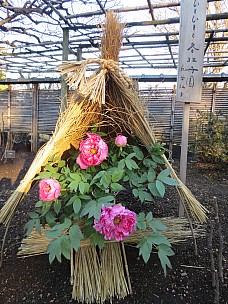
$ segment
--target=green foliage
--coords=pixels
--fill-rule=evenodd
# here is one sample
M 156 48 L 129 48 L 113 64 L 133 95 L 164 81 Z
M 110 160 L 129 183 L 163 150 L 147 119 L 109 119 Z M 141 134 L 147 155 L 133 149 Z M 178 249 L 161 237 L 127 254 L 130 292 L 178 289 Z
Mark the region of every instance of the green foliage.
M 202 160 L 207 162 L 218 163 L 223 163 L 228 162 L 228 153 L 227 155 L 228 147 L 228 113 L 220 112 L 215 114 L 201 111 L 197 111 L 197 118 L 195 124 L 195 132 L 194 134 L 195 138 L 195 142 L 192 147 L 192 149 L 198 156 Z
M 102 162 L 99 166 L 89 167 L 83 171 L 75 162 L 77 155 L 75 151 L 67 161 L 56 159 L 49 161 L 45 168 L 35 179 L 37 180 L 48 178 L 57 180 L 61 186 L 61 195 L 56 199 L 50 202 L 38 201 L 35 206 L 35 210 L 29 214 L 30 219 L 26 226 L 28 236 L 34 227 L 41 234 L 41 226 L 48 225 L 49 227 L 45 234 L 50 241 L 47 251 L 50 263 L 56 258 L 60 263 L 63 256 L 68 259 L 70 258 L 70 251 L 72 248 L 76 251 L 79 249 L 81 240 L 89 238 L 91 243 L 102 249 L 105 243 L 104 236 L 98 233 L 93 227 L 94 219 L 99 219 L 103 207 L 112 206 L 116 204 L 116 197 L 119 192 L 125 191 L 124 185 L 127 183 L 132 190 L 133 195 L 141 202 L 152 202 L 154 196 L 163 197 L 165 193 L 165 189 L 166 185 L 176 186 L 176 181 L 170 177 L 170 169 L 165 169 L 163 157 L 164 150 L 162 145 L 156 144 L 147 152 L 137 146 L 128 145 L 125 147 L 118 147 L 115 145 L 109 149 L 109 154 L 106 160 Z M 143 237 L 138 246 L 140 254 L 147 263 L 153 248 L 157 250 L 164 271 L 166 274 L 166 267 L 170 267 L 170 263 L 168 258 L 171 254 L 170 244 L 167 239 L 160 233 L 167 228 L 158 220 L 154 219 L 150 211 L 147 215 L 140 213 L 137 217 L 137 228 L 145 232 L 149 226 L 151 230 L 149 237 Z M 75 223 L 82 219 L 86 222 L 83 230 Z
M 157 251 L 160 260 L 165 276 L 167 272 L 167 267 L 171 268 L 171 264 L 168 257 L 174 255 L 174 253 L 171 248 L 171 245 L 167 238 L 161 234 L 161 230 L 162 231 L 166 230 L 166 226 L 159 220 L 154 219 L 152 213 L 150 212 L 146 215 L 142 211 L 137 217 L 137 228 L 143 231 L 145 231 L 150 227 L 152 231 L 148 237 L 143 237 L 139 243 L 137 247 L 139 248 L 139 255 L 142 255 L 144 262 L 148 262 L 151 253 L 154 247 Z

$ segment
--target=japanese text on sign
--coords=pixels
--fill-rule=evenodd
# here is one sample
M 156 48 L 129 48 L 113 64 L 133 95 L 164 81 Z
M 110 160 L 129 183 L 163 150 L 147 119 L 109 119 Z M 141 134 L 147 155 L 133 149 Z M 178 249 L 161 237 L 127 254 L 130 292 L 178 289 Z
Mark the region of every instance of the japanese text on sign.
M 177 96 L 176 100 L 184 102 L 199 102 L 201 98 L 203 65 L 206 18 L 206 14 L 207 0 L 181 0 L 180 34 L 179 43 L 178 73 L 177 80 Z

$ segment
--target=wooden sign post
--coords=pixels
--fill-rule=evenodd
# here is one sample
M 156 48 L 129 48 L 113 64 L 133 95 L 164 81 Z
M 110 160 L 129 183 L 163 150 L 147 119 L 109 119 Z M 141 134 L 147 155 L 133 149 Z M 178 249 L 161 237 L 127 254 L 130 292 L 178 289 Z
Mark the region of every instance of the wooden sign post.
M 177 91 L 176 102 L 184 102 L 182 132 L 181 148 L 180 171 L 180 178 L 184 184 L 186 181 L 187 157 L 188 149 L 189 116 L 190 110 L 190 104 L 193 102 L 200 102 L 201 99 L 202 87 L 203 60 L 204 56 L 205 32 L 206 22 L 206 16 L 207 0 L 181 0 L 180 28 L 179 45 L 178 67 L 177 84 Z M 184 212 L 183 205 L 180 203 L 179 210 L 179 216 L 183 216 Z

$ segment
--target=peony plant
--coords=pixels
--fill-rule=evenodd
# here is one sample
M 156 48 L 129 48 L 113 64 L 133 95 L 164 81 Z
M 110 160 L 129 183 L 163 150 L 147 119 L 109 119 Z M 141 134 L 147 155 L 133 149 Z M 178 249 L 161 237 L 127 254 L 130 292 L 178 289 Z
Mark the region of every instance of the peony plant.
M 138 145 L 129 144 L 126 136 L 122 134 L 117 135 L 115 139 L 111 139 L 104 135 L 93 132 L 87 134 L 85 139 L 80 143 L 78 151 L 74 150 L 68 160 L 58 159 L 52 159 L 35 179 L 39 181 L 39 194 L 40 200 L 36 203 L 34 211 L 29 213 L 30 219 L 26 225 L 28 236 L 34 227 L 41 234 L 41 226 L 46 227 L 45 234 L 50 240 L 47 250 L 51 264 L 55 258 L 61 263 L 62 255 L 69 260 L 71 249 L 79 250 L 81 240 L 89 238 L 91 243 L 103 249 L 106 241 L 123 241 L 137 230 L 142 230 L 142 237 L 137 246 L 145 262 L 148 261 L 153 248 L 157 249 L 160 260 L 165 273 L 167 267 L 172 267 L 168 257 L 174 254 L 167 239 L 161 232 L 167 228 L 160 221 L 153 218 L 152 212 L 136 214 L 133 210 L 129 210 L 119 198 L 118 194 L 130 189 L 134 197 L 142 203 L 147 202 L 152 202 L 155 196 L 164 197 L 166 185 L 176 185 L 176 181 L 169 176 L 171 170 L 165 168 L 162 156 L 165 150 L 162 145 L 156 144 L 148 151 Z M 149 228 L 151 232 L 144 237 L 144 232 Z M 78 224 L 82 219 L 84 223 L 83 228 Z

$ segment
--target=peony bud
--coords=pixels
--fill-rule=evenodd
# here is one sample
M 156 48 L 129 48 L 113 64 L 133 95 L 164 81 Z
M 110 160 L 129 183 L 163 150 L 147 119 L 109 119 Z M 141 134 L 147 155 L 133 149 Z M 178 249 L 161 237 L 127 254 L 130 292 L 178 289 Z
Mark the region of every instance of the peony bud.
M 118 135 L 115 140 L 116 145 L 119 146 L 123 147 L 126 146 L 127 142 L 127 138 L 123 135 Z

